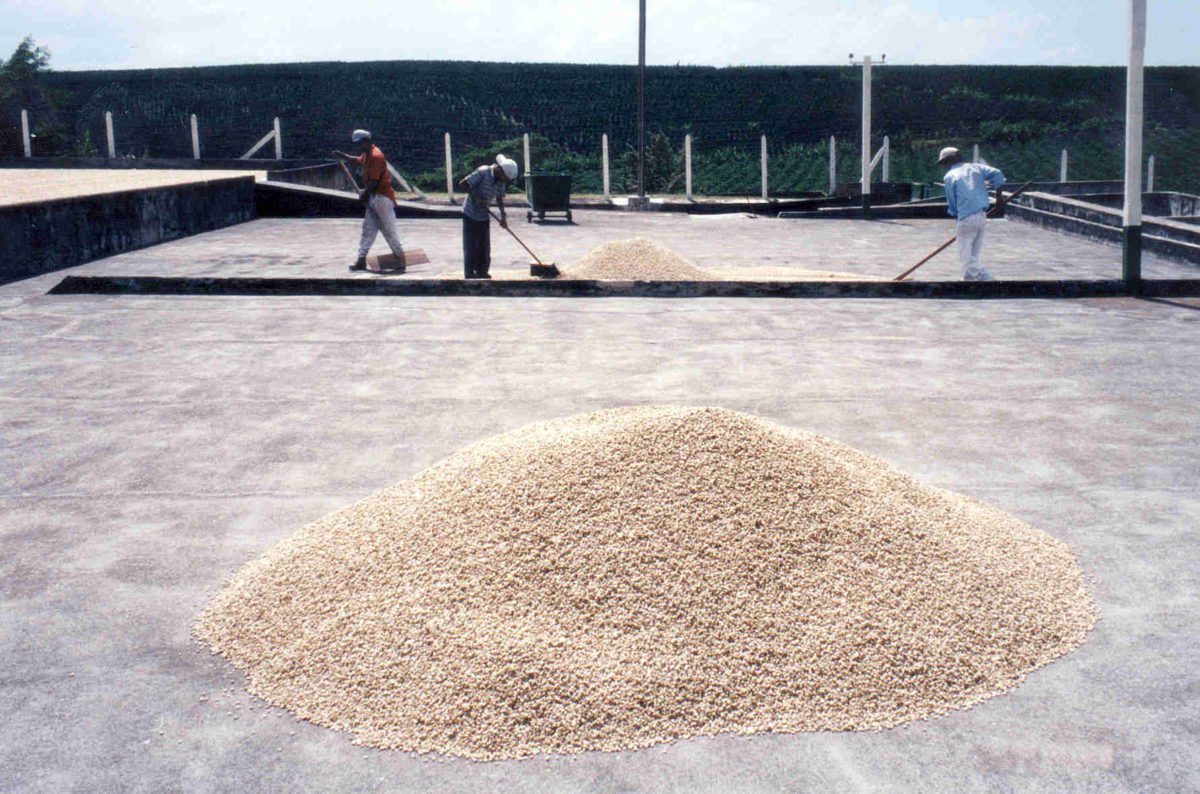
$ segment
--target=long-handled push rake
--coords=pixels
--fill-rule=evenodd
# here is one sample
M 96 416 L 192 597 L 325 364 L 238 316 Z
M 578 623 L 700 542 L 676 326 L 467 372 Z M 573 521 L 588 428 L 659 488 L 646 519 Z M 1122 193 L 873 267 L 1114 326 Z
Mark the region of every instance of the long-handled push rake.
M 948 240 L 912 267 L 893 279 L 895 281 L 903 281 L 924 264 L 955 242 L 956 236 Z M 1033 184 L 1032 179 L 1010 194 L 998 199 L 994 207 L 986 213 L 986 217 L 992 217 L 999 214 L 1006 204 Z
M 532 250 L 527 247 L 509 226 L 505 225 L 503 226 L 523 248 L 534 258 L 535 262 L 530 264 L 530 272 L 531 276 L 542 278 L 554 278 L 561 274 L 555 263 L 546 264 L 542 262 Z M 501 219 L 489 207 L 488 212 L 498 223 Z

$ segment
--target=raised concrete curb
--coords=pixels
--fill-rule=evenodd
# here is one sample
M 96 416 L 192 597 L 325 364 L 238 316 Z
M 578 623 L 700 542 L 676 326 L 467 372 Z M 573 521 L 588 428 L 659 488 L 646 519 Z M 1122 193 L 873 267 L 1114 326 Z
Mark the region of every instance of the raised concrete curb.
M 252 220 L 253 216 L 254 177 L 249 175 L 152 188 L 142 188 L 110 193 L 3 206 L 0 211 L 0 283 L 21 279 L 105 257 Z
M 972 299 L 1088 298 L 1127 296 L 1123 281 L 1004 281 L 982 282 L 945 281 L 933 282 L 820 282 L 703 281 L 486 280 L 432 279 L 424 280 L 277 278 L 185 278 L 118 276 L 68 276 L 49 292 L 55 295 L 88 294 L 273 296 L 403 296 L 704 298 L 883 298 Z M 1155 297 L 1200 297 L 1200 279 L 1181 280 L 1142 280 L 1140 295 Z

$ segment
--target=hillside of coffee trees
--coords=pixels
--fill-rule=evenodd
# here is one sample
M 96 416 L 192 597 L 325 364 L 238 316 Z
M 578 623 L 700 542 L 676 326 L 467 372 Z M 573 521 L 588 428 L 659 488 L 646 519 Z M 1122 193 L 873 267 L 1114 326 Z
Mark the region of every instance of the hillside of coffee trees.
M 568 169 L 577 175 L 577 189 L 599 189 L 600 135 L 609 134 L 616 191 L 631 189 L 637 115 L 635 66 L 399 61 L 374 63 L 314 63 L 120 71 L 50 72 L 43 78 L 67 133 L 56 154 L 87 153 L 104 145 L 104 111 L 113 111 L 119 154 L 188 157 L 191 153 L 189 116 L 198 115 L 205 157 L 239 157 L 280 118 L 287 157 L 323 157 L 334 147 L 344 148 L 350 129 L 370 128 L 398 166 L 428 188 L 444 187 L 443 133 L 452 133 L 459 172 L 501 146 L 520 159 L 519 135 L 535 134 L 534 169 Z M 943 145 L 980 145 L 984 158 L 1019 177 L 1057 178 L 1060 149 L 1071 149 L 1071 178 L 1118 178 L 1122 162 L 1124 69 L 1113 67 L 945 66 L 884 66 L 874 71 L 873 122 L 876 143 L 890 135 L 892 180 L 928 181 L 938 177 L 930 157 Z M 734 194 L 758 190 L 760 135 L 768 136 L 773 191 L 824 189 L 827 183 L 829 136 L 838 136 L 841 181 L 857 180 L 861 74 L 857 67 L 649 67 L 647 77 L 647 122 L 656 150 L 649 187 L 655 190 L 680 190 L 682 137 L 693 134 L 697 192 Z M 1146 70 L 1146 151 L 1156 156 L 1157 188 L 1200 191 L 1200 67 L 1159 67 Z M 19 130 L 0 133 L 0 155 L 19 153 Z

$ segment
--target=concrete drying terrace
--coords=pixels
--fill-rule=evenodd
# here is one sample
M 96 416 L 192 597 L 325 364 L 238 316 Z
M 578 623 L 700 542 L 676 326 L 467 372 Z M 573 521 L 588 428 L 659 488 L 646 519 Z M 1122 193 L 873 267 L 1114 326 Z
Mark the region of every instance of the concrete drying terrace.
M 675 213 L 631 213 L 620 211 L 577 211 L 574 225 L 562 221 L 525 223 L 523 209 L 511 209 L 512 229 L 539 258 L 567 266 L 604 242 L 642 236 L 674 250 L 719 277 L 737 279 L 805 279 L 834 272 L 862 278 L 889 279 L 906 270 L 955 233 L 952 220 L 889 220 L 885 221 L 776 219 L 739 214 L 686 216 Z M 398 279 L 425 279 L 462 276 L 461 223 L 456 219 L 406 219 L 398 222 L 404 245 L 425 250 L 432 260 L 399 276 L 348 272 L 346 267 L 354 261 L 361 222 L 353 219 L 273 219 L 257 221 L 115 257 L 48 276 L 54 284 L 66 273 L 131 276 Z M 983 261 L 1000 279 L 1120 279 L 1121 249 L 1010 220 L 989 221 Z M 498 225 L 492 224 L 493 276 L 497 278 L 528 278 L 529 255 Z M 913 280 L 938 281 L 962 278 L 953 246 L 917 271 Z M 1147 278 L 1198 278 L 1199 268 L 1146 255 L 1142 274 Z M 387 252 L 386 244 L 379 238 L 372 251 Z
M 1200 667 L 1200 495 L 1200 344 L 1200 300 L 1129 299 L 1008 301 L 286 297 L 45 296 L 60 273 L 0 286 L 0 474 L 0 659 L 0 791 L 65 791 L 1183 791 L 1200 789 Z M 189 640 L 191 620 L 226 576 L 306 523 L 416 472 L 474 441 L 536 421 L 620 404 L 714 404 L 814 430 L 879 456 L 932 484 L 992 502 L 1070 544 L 1093 579 L 1103 618 L 1085 646 L 1031 675 L 1018 689 L 972 709 L 885 732 L 698 738 L 640 751 L 481 764 L 357 748 L 347 735 L 301 722 L 244 694 L 237 672 Z M 801 266 L 888 276 L 945 238 L 950 225 L 582 214 L 578 226 L 518 227 L 535 249 L 564 263 L 604 241 L 641 234 L 677 249 L 703 266 Z M 353 221 L 260 221 L 96 262 L 70 273 L 343 276 L 358 235 Z M 1120 251 L 1014 223 L 989 228 L 988 264 L 1002 277 L 1117 277 Z M 454 269 L 459 225 L 453 221 L 406 223 L 405 237 Z M 523 252 L 496 236 L 498 265 L 524 266 Z M 1148 260 L 1146 273 L 1193 275 L 1184 267 Z M 950 258 L 932 263 L 927 279 L 956 275 Z

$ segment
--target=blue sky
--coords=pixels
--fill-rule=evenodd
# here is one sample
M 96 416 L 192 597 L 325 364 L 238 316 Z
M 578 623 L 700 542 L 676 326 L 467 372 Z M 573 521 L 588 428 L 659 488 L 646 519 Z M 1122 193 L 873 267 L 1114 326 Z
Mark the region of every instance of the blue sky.
M 637 0 L 526 0 L 504 3 L 452 0 L 417 3 L 371 0 L 335 5 L 293 0 L 205 0 L 180 4 L 140 0 L 0 0 L 0 47 L 6 57 L 26 34 L 51 50 L 54 69 L 143 68 L 327 60 L 358 61 L 409 59 L 637 63 Z M 888 63 L 1118 65 L 1125 63 L 1127 0 L 1008 0 L 1002 3 L 969 3 L 934 0 L 648 0 L 648 63 L 722 65 L 846 63 L 848 53 L 887 54 Z M 1148 0 L 1147 65 L 1198 65 L 1200 0 Z

